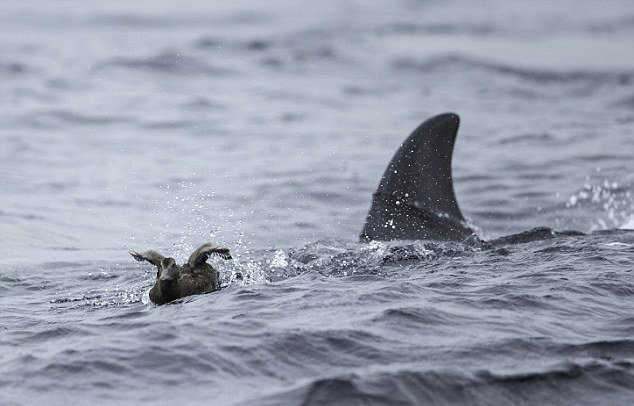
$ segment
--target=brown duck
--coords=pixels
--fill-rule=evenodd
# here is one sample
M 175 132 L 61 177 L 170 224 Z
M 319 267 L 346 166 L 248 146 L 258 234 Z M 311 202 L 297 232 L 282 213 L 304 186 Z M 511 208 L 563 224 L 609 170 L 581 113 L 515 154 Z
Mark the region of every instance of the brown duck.
M 212 292 L 220 289 L 219 274 L 212 266 L 206 263 L 210 255 L 216 255 L 227 260 L 232 259 L 228 248 L 223 248 L 215 246 L 210 243 L 205 243 L 195 250 L 184 265 L 178 265 L 172 257 L 166 257 L 155 251 L 151 250 L 141 253 L 130 251 L 131 255 L 138 261 L 147 261 L 157 267 L 156 281 L 149 294 L 150 300 L 159 305 L 187 296 Z

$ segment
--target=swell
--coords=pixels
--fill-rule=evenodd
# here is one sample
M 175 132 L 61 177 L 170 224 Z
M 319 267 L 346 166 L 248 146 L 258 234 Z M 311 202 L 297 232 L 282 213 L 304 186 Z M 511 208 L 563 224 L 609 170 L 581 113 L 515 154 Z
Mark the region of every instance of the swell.
M 482 405 L 504 405 L 561 404 L 592 405 L 597 404 L 628 405 L 634 395 L 634 374 L 631 365 L 619 366 L 604 362 L 591 361 L 584 363 L 562 363 L 551 367 L 524 372 L 498 373 L 487 370 L 472 371 L 409 369 L 371 373 L 353 373 L 310 380 L 292 389 L 275 393 L 264 398 L 240 403 L 244 405 L 339 405 L 452 405 L 459 404 Z
M 443 71 L 449 68 L 456 68 L 470 71 L 475 70 L 483 71 L 498 75 L 511 76 L 537 83 L 549 84 L 575 82 L 587 82 L 591 84 L 624 84 L 631 83 L 634 79 L 634 71 L 611 72 L 607 71 L 583 70 L 560 71 L 556 70 L 523 68 L 502 63 L 487 61 L 461 55 L 446 55 L 422 60 L 410 58 L 403 58 L 395 60 L 392 64 L 395 69 L 408 71 L 431 72 Z
M 97 69 L 106 68 L 111 66 L 133 70 L 139 70 L 160 73 L 178 75 L 193 75 L 216 76 L 225 74 L 229 72 L 225 69 L 213 66 L 204 61 L 200 58 L 192 55 L 188 55 L 183 52 L 170 50 L 166 50 L 160 53 L 146 57 L 117 57 L 101 63 L 95 67 Z

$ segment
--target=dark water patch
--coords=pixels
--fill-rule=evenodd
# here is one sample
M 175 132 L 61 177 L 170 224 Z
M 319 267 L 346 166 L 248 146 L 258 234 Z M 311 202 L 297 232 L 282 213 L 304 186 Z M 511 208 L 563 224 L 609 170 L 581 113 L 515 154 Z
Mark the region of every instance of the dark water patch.
M 546 296 L 550 298 L 550 295 L 540 296 L 535 295 L 526 293 L 521 293 L 517 294 L 508 294 L 503 296 L 502 300 L 509 304 L 509 308 L 521 309 L 523 310 L 532 309 L 547 309 L 551 307 L 551 306 L 545 298 Z
M 376 31 L 379 35 L 394 34 L 415 34 L 438 35 L 468 35 L 477 37 L 488 36 L 496 32 L 496 27 L 489 24 L 464 22 L 460 23 L 435 23 L 413 22 L 395 22 L 384 26 L 380 26 Z
M 634 297 L 634 284 L 620 282 L 616 283 L 600 282 L 594 282 L 590 284 L 596 288 L 602 290 L 611 295 L 614 295 L 620 297 Z
M 45 248 L 52 251 L 64 251 L 69 252 L 76 251 L 80 251 L 80 248 L 76 247 L 68 246 L 51 246 Z
M 521 191 L 512 194 L 513 198 L 520 199 L 536 199 L 550 195 L 548 192 L 540 191 Z M 532 179 L 530 180 L 540 179 L 541 175 L 536 176 L 531 174 L 521 179 Z
M 143 306 L 135 305 L 135 307 L 143 307 L 145 312 L 140 316 L 129 317 L 121 316 L 108 318 L 104 318 L 81 322 L 81 327 L 93 332 L 96 336 L 111 335 L 117 334 L 123 339 L 128 338 L 143 337 L 143 343 L 165 343 L 178 342 L 179 330 L 185 330 L 180 325 L 178 328 L 166 329 L 170 331 L 159 330 L 160 327 L 164 328 L 164 326 L 156 315 L 150 312 L 154 309 L 149 306 Z M 98 312 L 95 316 L 99 316 Z
M 62 284 L 57 280 L 52 280 L 45 274 L 41 276 L 32 276 L 21 278 L 9 278 L 8 287 L 16 290 L 17 291 L 21 291 L 28 292 L 36 297 L 41 298 L 38 292 L 45 292 L 57 288 Z
M 283 122 L 289 123 L 300 122 L 305 121 L 306 115 L 304 114 L 292 112 L 284 112 L 280 114 L 279 119 Z
M 576 71 L 561 71 L 523 68 L 455 55 L 436 57 L 423 61 L 407 58 L 397 59 L 392 64 L 393 68 L 399 70 L 410 70 L 428 73 L 444 70 L 448 68 L 477 69 L 498 74 L 507 75 L 542 84 L 561 83 L 574 83 L 578 82 L 596 85 L 601 84 L 614 83 L 619 84 L 628 83 L 634 79 L 634 72 L 613 72 L 582 70 Z
M 611 330 L 627 334 L 630 336 L 634 336 L 634 316 L 625 316 L 617 318 L 613 321 L 608 324 Z
M 120 14 L 103 14 L 89 18 L 92 24 L 104 26 L 113 26 L 127 29 L 150 28 L 159 28 L 163 29 L 167 27 L 176 25 L 179 23 L 178 19 L 148 15 Z
M 125 117 L 115 116 L 102 116 L 81 114 L 69 111 L 60 110 L 48 113 L 49 116 L 53 118 L 70 124 L 91 125 L 119 124 L 124 123 L 128 123 L 132 121 L 131 119 Z
M 118 125 L 133 123 L 135 120 L 129 117 L 117 115 L 108 116 L 104 115 L 86 114 L 68 110 L 53 109 L 30 114 L 24 119 L 35 126 L 42 128 L 67 128 L 68 125 L 77 125 L 89 127 L 93 126 Z
M 535 253 L 544 253 L 548 254 L 549 253 L 555 254 L 562 253 L 560 254 L 571 253 L 583 253 L 586 249 L 585 247 L 581 247 L 572 245 L 563 244 L 561 245 L 555 245 L 536 250 Z
M 598 162 L 607 163 L 613 161 L 621 161 L 628 162 L 632 158 L 629 156 L 622 156 L 611 154 L 594 153 L 596 154 L 580 155 L 575 158 L 581 161 L 594 162 Z
M 344 193 L 341 193 L 330 190 L 326 191 L 321 191 L 315 190 L 313 191 L 306 191 L 303 195 L 307 198 L 314 200 L 325 202 L 326 201 L 339 201 L 343 199 L 345 195 Z M 289 204 L 286 202 L 279 202 L 279 204 Z
M 454 179 L 458 182 L 467 184 L 473 182 L 490 181 L 495 179 L 495 177 L 491 175 L 487 174 L 467 174 L 469 175 L 454 176 Z
M 114 28 L 118 28 L 122 30 L 133 31 L 136 29 L 153 30 L 175 29 L 197 27 L 202 30 L 212 26 L 217 27 L 225 25 L 252 25 L 263 21 L 267 21 L 269 17 L 266 13 L 259 13 L 255 14 L 246 12 L 242 12 L 223 14 L 219 15 L 211 8 L 207 8 L 200 12 L 184 13 L 174 10 L 166 15 L 162 13 L 155 13 L 151 10 L 144 9 L 141 13 L 137 10 L 124 13 L 118 11 L 101 13 L 92 16 L 87 20 L 91 25 L 102 26 L 109 29 Z M 188 5 L 182 5 L 186 8 Z
M 596 358 L 612 361 L 617 361 L 634 357 L 634 341 L 630 339 L 621 339 L 619 340 L 607 340 L 597 341 L 579 344 L 560 345 L 559 351 L 565 354 L 580 356 L 587 355 Z
M 634 375 L 631 368 L 624 368 L 608 364 L 595 362 L 590 362 L 585 364 L 567 363 L 558 365 L 550 370 L 535 372 L 508 374 L 495 374 L 485 371 L 478 373 L 478 378 L 483 381 L 486 385 L 515 392 L 513 398 L 525 400 L 538 398 L 552 402 L 572 401 L 576 404 L 593 404 L 603 402 L 609 398 L 619 401 L 613 404 L 622 404 L 634 394 L 631 386 L 634 381 Z M 587 398 L 590 394 L 591 398 Z
M 613 104 L 614 107 L 621 108 L 634 109 L 634 95 L 630 96 L 628 96 L 617 101 Z M 630 120 L 628 120 L 624 122 L 627 123 L 633 122 Z
M 586 259 L 593 262 L 601 262 L 599 263 L 605 262 L 614 264 L 613 263 L 613 261 L 606 257 L 601 255 L 591 255 L 584 258 Z
M 209 49 L 218 50 L 222 48 L 226 44 L 227 40 L 214 37 L 208 37 L 201 38 L 196 41 L 195 46 L 196 48 L 205 49 Z
M 292 223 L 294 226 L 300 229 L 316 229 L 317 227 L 311 223 L 300 221 Z
M 177 51 L 168 50 L 153 56 L 138 58 L 114 58 L 99 65 L 98 68 L 110 66 L 119 67 L 133 70 L 150 71 L 148 72 L 178 75 L 201 75 L 213 77 L 225 75 L 231 71 L 225 69 L 213 66 L 205 62 L 200 58 Z
M 537 227 L 530 230 L 523 232 L 511 235 L 498 238 L 490 241 L 491 245 L 516 244 L 521 244 L 555 238 L 557 234 L 553 229 L 546 227 Z
M 37 71 L 27 64 L 23 62 L 10 62 L 0 61 L 0 73 L 4 73 L 10 75 L 21 75 L 29 73 L 33 73 Z
M 262 399 L 241 403 L 245 405 L 249 404 L 270 405 L 276 404 L 295 405 L 416 405 L 424 404 L 443 405 L 468 404 L 472 405 L 545 404 L 566 404 L 591 405 L 599 403 L 606 404 L 627 405 L 634 391 L 630 388 L 634 378 L 631 370 L 602 363 L 577 364 L 569 363 L 559 365 L 547 370 L 536 372 L 501 374 L 484 370 L 473 373 L 448 370 L 433 370 L 423 371 L 415 369 L 361 374 L 349 374 L 320 378 L 268 396 Z
M 372 323 L 387 324 L 398 330 L 402 329 L 408 331 L 412 329 L 420 328 L 424 329 L 431 326 L 440 326 L 445 327 L 454 324 L 459 324 L 463 325 L 473 319 L 460 314 L 451 312 L 435 307 L 404 307 L 402 308 L 394 308 L 383 310 L 380 315 L 372 318 Z
M 65 327 L 67 326 L 50 326 L 47 329 L 34 332 L 23 332 L 23 343 L 30 345 L 45 342 L 49 342 L 52 340 L 61 340 L 69 338 L 85 337 L 94 335 L 90 331 L 79 326 Z
M 547 133 L 541 133 L 539 134 L 522 134 L 514 136 L 503 138 L 499 141 L 501 145 L 512 144 L 527 144 L 536 143 L 541 144 L 548 143 L 556 141 L 556 137 L 554 135 Z
M 174 344 L 169 346 L 161 345 L 149 345 L 131 360 L 133 365 L 144 371 L 150 371 L 162 381 L 166 383 L 172 380 L 179 382 L 185 379 L 192 379 L 202 383 L 205 379 L 201 374 L 217 374 L 223 371 L 233 371 L 240 374 L 247 374 L 248 370 L 237 363 L 225 357 L 221 357 L 214 351 L 204 351 L 212 349 L 204 345 L 199 347 L 194 351 L 181 345 Z
M 338 55 L 334 48 L 326 45 L 313 48 L 298 49 L 293 52 L 293 56 L 296 61 L 301 62 L 305 62 L 315 60 L 331 60 L 338 59 Z
M 278 57 L 265 57 L 260 60 L 259 64 L 264 67 L 273 68 L 280 68 L 285 67 L 286 63 L 282 58 Z
M 254 39 L 247 41 L 244 45 L 244 46 L 247 50 L 256 51 L 263 51 L 268 49 L 272 46 L 272 42 L 267 40 L 261 39 Z
M 340 34 L 346 30 L 342 27 L 336 31 L 329 29 L 320 27 L 300 30 L 291 34 L 284 42 L 286 48 L 290 49 L 290 53 L 296 61 L 309 60 L 324 60 L 339 59 L 340 57 L 335 49 L 334 45 L 338 43 L 337 39 Z
M 255 290 L 247 288 L 240 288 L 232 293 L 232 300 L 240 302 L 251 302 L 268 301 L 271 297 L 267 294 L 259 290 Z
M 150 130 L 174 130 L 191 129 L 195 127 L 195 123 L 185 120 L 157 120 L 155 121 L 147 121 L 139 123 L 139 127 L 143 129 Z
M 27 283 L 30 278 L 25 275 L 25 273 L 32 270 L 33 268 L 26 265 L 22 267 L 8 267 L 0 270 L 0 283 L 6 286 L 11 285 L 20 286 L 25 283 Z
M 584 28 L 591 32 L 601 34 L 613 34 L 618 33 L 624 31 L 629 31 L 634 30 L 634 15 L 623 15 L 618 18 L 610 20 L 600 22 L 596 23 L 597 22 L 588 23 Z
M 204 37 L 198 40 L 194 45 L 197 49 L 212 52 L 228 52 L 239 55 L 256 57 L 261 66 L 277 68 L 288 66 L 304 66 L 308 64 L 317 64 L 342 61 L 346 58 L 337 50 L 338 40 L 330 31 L 319 29 L 309 29 L 295 32 L 291 35 L 280 38 L 259 37 L 243 39 L 224 39 L 216 37 Z
M 616 122 L 619 124 L 626 125 L 633 123 L 634 123 L 634 114 L 626 114 L 626 115 L 619 117 L 616 118 Z M 628 112 L 631 111 L 630 109 Z
M 46 83 L 49 88 L 58 91 L 64 91 L 71 90 L 77 87 L 76 81 L 75 83 L 65 78 L 61 77 L 55 77 L 48 79 Z
M 350 379 L 342 378 L 325 378 L 314 380 L 309 384 L 303 387 L 283 393 L 263 398 L 255 402 L 248 402 L 240 403 L 243 405 L 258 404 L 263 406 L 270 405 L 326 405 L 376 405 L 381 404 L 400 405 L 404 405 L 409 403 L 404 403 L 395 396 L 379 393 L 366 392 L 358 388 Z
M 78 206 L 83 207 L 108 207 L 125 209 L 133 206 L 133 203 L 128 200 L 121 199 L 103 198 L 96 199 L 96 198 L 91 197 L 89 198 L 80 198 L 74 199 Z
M 207 111 L 226 110 L 227 106 L 220 102 L 204 96 L 197 96 L 192 98 L 186 102 L 182 105 L 184 111 L 189 111 L 193 109 Z
M 497 248 L 491 251 L 492 254 L 500 256 L 507 256 L 511 254 L 512 252 L 511 250 L 505 247 L 500 247 L 502 248 Z
M 100 322 L 104 322 L 111 321 L 118 323 L 126 323 L 131 320 L 135 320 L 143 318 L 148 316 L 148 312 L 146 308 L 142 310 L 132 310 L 116 314 L 117 315 L 108 315 L 99 319 Z
M 366 85 L 353 84 L 351 85 L 346 85 L 342 87 L 341 91 L 345 96 L 362 97 L 368 96 L 373 97 L 379 97 L 388 95 L 393 93 L 398 90 L 395 86 L 378 85 L 374 85 L 370 86 Z
M 419 299 L 427 296 L 430 294 L 428 287 L 420 284 L 408 281 L 401 281 L 396 279 L 387 286 L 380 285 L 375 289 L 370 292 L 358 294 L 357 300 L 363 303 L 373 304 L 388 303 L 392 303 L 396 301 L 411 299 Z
M 63 361 L 53 362 L 46 366 L 40 372 L 31 375 L 49 376 L 47 377 L 64 377 L 68 379 L 81 377 L 85 379 L 86 376 L 106 373 L 116 375 L 125 373 L 129 370 L 123 363 L 114 361 L 100 360 L 78 360 L 74 361 Z
M 570 282 L 568 278 L 559 278 L 560 283 L 554 284 L 547 289 L 552 292 L 560 292 L 569 293 L 577 295 L 590 295 L 592 296 L 597 294 L 596 289 L 586 284 L 574 283 Z
M 32 143 L 27 140 L 23 137 L 16 134 L 14 135 L 5 135 L 4 138 L 3 150 L 1 151 L 3 155 L 10 156 L 22 155 L 34 150 Z M 2 212 L 0 210 L 0 215 Z
M 261 52 L 269 50 L 276 44 L 271 40 L 262 38 L 254 38 L 240 41 L 216 38 L 217 37 L 205 37 L 196 41 L 195 47 L 200 49 L 219 50 L 247 51 L 254 52 Z
M 470 287 L 461 281 L 457 280 L 452 280 L 450 281 L 437 281 L 429 282 L 424 284 L 427 288 L 434 289 L 441 292 L 445 292 L 447 291 L 451 292 L 463 290 Z
M 260 357 L 275 358 L 275 363 L 279 365 L 292 365 L 294 368 L 287 368 L 289 374 L 294 369 L 305 373 L 314 373 L 326 368 L 349 367 L 360 366 L 369 360 L 380 363 L 388 362 L 392 358 L 397 356 L 397 349 L 393 346 L 388 345 L 390 342 L 380 336 L 358 330 L 325 330 L 323 331 L 299 331 L 289 332 L 268 337 L 258 347 L 246 349 L 249 353 L 253 353 Z
M 530 169 L 522 167 L 516 167 L 515 169 L 522 172 L 517 175 L 517 180 L 524 180 L 533 181 L 546 180 L 551 181 L 563 179 L 564 177 L 563 175 L 556 173 L 540 173 L 534 169 Z M 542 193 L 542 195 L 546 195 L 546 192 L 534 192 L 537 193 Z M 510 166 L 515 166 L 514 164 Z
M 484 298 L 477 301 L 479 307 L 486 308 L 500 309 L 524 311 L 530 309 L 550 309 L 551 306 L 548 302 L 548 298 L 557 299 L 549 295 L 538 296 L 527 294 L 507 294 L 495 297 Z
M 444 362 L 449 359 L 446 357 L 461 359 L 466 361 L 472 359 L 476 360 L 480 363 L 491 364 L 496 362 L 500 356 L 513 358 L 517 357 L 518 362 L 522 362 L 529 359 L 536 360 L 543 356 L 550 358 L 556 353 L 560 351 L 559 344 L 553 343 L 550 338 L 542 336 L 532 336 L 528 335 L 521 338 L 513 338 L 497 339 L 489 341 L 478 341 L 457 350 L 450 347 L 445 347 L 445 351 L 437 353 L 434 359 L 439 359 Z M 488 325 L 492 326 L 495 324 L 490 322 Z

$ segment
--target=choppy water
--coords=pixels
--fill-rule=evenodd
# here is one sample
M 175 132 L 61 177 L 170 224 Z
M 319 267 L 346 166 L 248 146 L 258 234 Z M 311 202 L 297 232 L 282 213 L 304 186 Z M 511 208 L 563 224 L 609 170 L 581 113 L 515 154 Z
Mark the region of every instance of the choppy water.
M 0 3 L 0 405 L 74 404 L 297 405 L 535 404 L 628 405 L 634 403 L 634 211 L 634 6 L 630 1 L 482 2 L 395 1 L 247 2 L 224 3 L 151 1 L 90 3 L 67 0 Z M 463 213 L 491 245 L 423 242 L 357 243 L 357 238 L 381 174 L 401 141 L 424 119 L 447 110 L 461 114 L 462 121 L 453 161 L 456 193 Z M 194 246 L 209 240 L 231 247 L 235 261 L 212 261 L 222 273 L 225 290 L 156 308 L 147 301 L 155 270 L 131 260 L 126 250 L 156 249 L 184 260 Z M 584 232 L 556 234 L 537 226 Z M 495 239 L 514 233 L 525 233 L 514 239 Z

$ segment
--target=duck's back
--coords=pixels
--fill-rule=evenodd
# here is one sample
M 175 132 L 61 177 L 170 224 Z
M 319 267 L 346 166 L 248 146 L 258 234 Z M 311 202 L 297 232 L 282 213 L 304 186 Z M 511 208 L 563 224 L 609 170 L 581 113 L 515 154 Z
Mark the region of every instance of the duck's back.
M 192 295 L 212 292 L 220 288 L 217 271 L 206 263 L 199 266 L 192 268 L 187 265 L 184 266 L 181 272 L 181 275 L 178 281 L 178 288 L 179 296 L 182 297 Z

